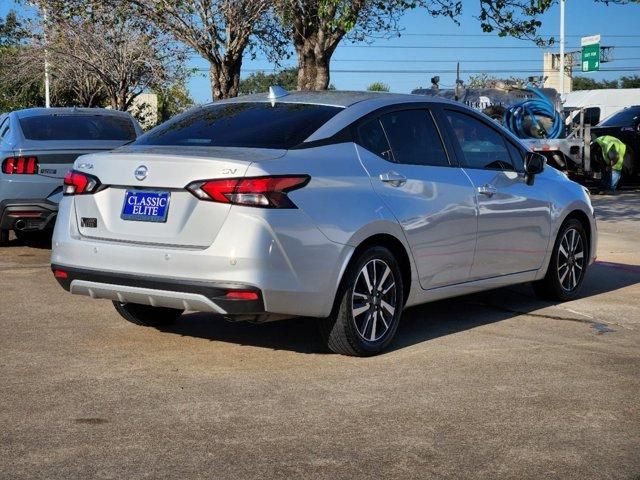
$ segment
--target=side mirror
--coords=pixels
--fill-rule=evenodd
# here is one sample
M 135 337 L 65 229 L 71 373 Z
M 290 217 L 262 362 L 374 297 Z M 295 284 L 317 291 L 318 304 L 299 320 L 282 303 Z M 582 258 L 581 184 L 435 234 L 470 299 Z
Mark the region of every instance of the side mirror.
M 542 173 L 544 169 L 546 162 L 546 158 L 542 155 L 538 153 L 534 152 L 528 152 L 525 156 L 524 164 L 526 185 L 533 185 L 534 181 L 535 175 Z

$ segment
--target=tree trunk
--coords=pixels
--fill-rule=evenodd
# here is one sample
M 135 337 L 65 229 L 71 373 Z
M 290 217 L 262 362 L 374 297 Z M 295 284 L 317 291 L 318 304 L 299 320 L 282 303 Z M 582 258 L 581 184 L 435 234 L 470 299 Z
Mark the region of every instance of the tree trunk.
M 313 40 L 309 40 L 302 45 L 296 48 L 298 57 L 298 84 L 297 86 L 299 90 L 326 90 L 330 82 L 330 60 L 334 49 L 326 49 L 318 44 L 314 44 Z
M 213 100 L 220 100 L 222 99 L 236 97 L 239 91 L 240 75 L 242 61 L 241 57 L 237 58 L 224 57 L 222 64 L 218 64 L 213 62 L 210 63 L 210 77 L 212 96 Z

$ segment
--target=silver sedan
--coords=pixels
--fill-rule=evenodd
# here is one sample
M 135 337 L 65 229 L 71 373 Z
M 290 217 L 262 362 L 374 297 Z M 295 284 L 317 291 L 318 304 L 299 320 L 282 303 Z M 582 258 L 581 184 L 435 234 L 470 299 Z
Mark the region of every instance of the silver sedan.
M 545 167 L 544 158 L 525 149 L 518 139 L 486 117 L 456 103 L 428 97 L 354 92 L 286 92 L 274 87 L 269 94 L 243 97 L 198 107 L 154 129 L 130 145 L 114 151 L 80 157 L 67 177 L 53 240 L 52 271 L 62 286 L 72 293 L 113 300 L 116 310 L 127 320 L 143 325 L 164 326 L 176 320 L 186 310 L 207 311 L 235 320 L 266 321 L 295 316 L 319 317 L 327 347 L 338 353 L 363 356 L 380 352 L 392 341 L 404 308 L 431 301 L 529 281 L 541 296 L 562 301 L 576 297 L 596 250 L 596 224 L 587 191 L 554 169 Z

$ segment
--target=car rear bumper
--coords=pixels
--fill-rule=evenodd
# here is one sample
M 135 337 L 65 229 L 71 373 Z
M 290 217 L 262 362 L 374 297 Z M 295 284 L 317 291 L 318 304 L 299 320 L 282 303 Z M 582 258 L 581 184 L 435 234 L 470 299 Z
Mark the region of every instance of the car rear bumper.
M 179 279 L 142 277 L 128 274 L 104 272 L 52 264 L 51 268 L 60 285 L 66 290 L 72 293 L 89 296 L 93 298 L 103 298 L 128 303 L 136 303 L 155 306 L 197 311 L 205 311 L 244 320 L 267 320 L 261 291 L 254 286 L 234 283 L 204 282 L 187 281 Z M 253 295 L 251 299 L 235 299 L 227 297 L 232 292 L 242 292 Z
M 58 204 L 47 200 L 39 199 L 7 199 L 0 202 L 0 228 L 5 230 L 34 231 L 42 230 L 53 227 L 58 209 Z

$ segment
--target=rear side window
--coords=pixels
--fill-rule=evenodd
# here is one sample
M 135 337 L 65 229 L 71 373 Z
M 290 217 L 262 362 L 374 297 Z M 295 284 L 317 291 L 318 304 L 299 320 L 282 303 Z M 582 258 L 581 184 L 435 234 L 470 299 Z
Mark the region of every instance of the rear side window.
M 375 118 L 365 122 L 358 126 L 357 131 L 358 143 L 366 149 L 390 162 L 395 162 L 388 142 L 386 136 L 379 119 Z
M 139 139 L 135 144 L 144 145 L 215 146 L 281 149 L 289 149 L 301 143 L 342 109 L 337 107 L 318 105 L 281 103 L 273 105 L 266 103 L 228 103 L 226 104 L 215 104 L 193 110 L 158 127 Z
M 112 115 L 86 115 L 75 114 L 71 115 L 43 115 L 20 118 L 19 122 L 24 138 L 41 141 L 60 140 L 130 141 L 136 139 L 136 133 L 133 123 L 129 118 Z
M 447 110 L 446 115 L 450 123 L 462 154 L 462 166 L 469 168 L 503 170 L 514 170 L 509 153 L 506 147 L 504 138 L 492 128 L 474 117 L 455 111 Z
M 407 110 L 390 113 L 382 116 L 380 120 L 387 136 L 396 162 L 404 164 L 441 166 L 448 166 L 449 163 L 440 137 L 430 113 L 425 110 Z

